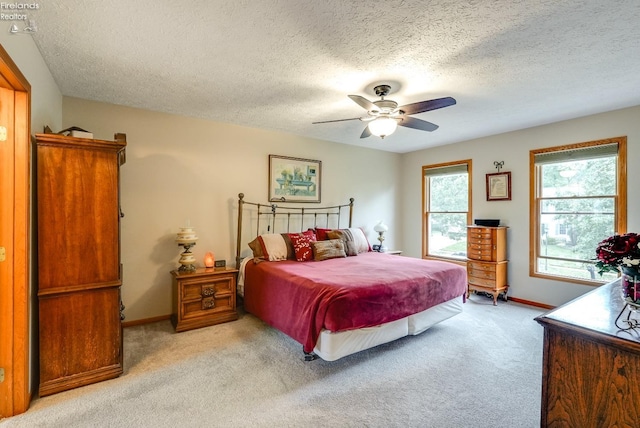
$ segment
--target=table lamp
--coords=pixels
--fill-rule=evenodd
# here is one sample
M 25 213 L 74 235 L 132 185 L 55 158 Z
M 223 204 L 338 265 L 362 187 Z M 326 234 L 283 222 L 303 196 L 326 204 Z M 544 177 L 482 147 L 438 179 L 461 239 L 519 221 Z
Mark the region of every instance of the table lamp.
M 383 221 L 379 221 L 374 227 L 374 231 L 378 233 L 378 239 L 380 243 L 378 251 L 380 252 L 384 252 L 388 249 L 387 248 L 383 246 L 384 237 L 384 233 L 388 231 L 388 226 L 383 223 Z
M 193 254 L 191 253 L 190 248 L 195 245 L 198 238 L 193 228 L 189 226 L 180 228 L 180 230 L 177 234 L 176 240 L 177 244 L 185 249 L 181 254 L 179 262 L 181 266 L 178 270 L 181 272 L 194 272 L 196 269 L 194 264 L 196 260 Z

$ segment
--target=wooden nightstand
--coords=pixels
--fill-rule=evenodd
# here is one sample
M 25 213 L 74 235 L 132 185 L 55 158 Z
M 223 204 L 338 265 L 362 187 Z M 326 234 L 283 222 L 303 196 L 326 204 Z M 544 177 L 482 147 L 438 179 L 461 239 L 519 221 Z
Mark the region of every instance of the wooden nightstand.
M 172 271 L 173 281 L 173 307 L 172 322 L 177 332 L 208 326 L 238 319 L 238 314 L 236 308 L 236 283 L 237 269 L 224 268 L 220 269 L 214 268 L 199 268 L 194 272 L 180 272 L 176 270 Z
M 387 254 L 396 255 L 400 255 L 402 254 L 402 250 L 388 250 L 384 252 Z

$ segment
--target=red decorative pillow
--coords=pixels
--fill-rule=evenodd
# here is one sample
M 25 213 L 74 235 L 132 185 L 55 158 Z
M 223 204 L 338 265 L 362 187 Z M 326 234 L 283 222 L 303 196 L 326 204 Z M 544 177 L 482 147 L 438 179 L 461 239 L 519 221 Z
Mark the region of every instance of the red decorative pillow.
M 297 261 L 308 261 L 313 259 L 313 253 L 311 243 L 316 241 L 316 235 L 311 231 L 308 231 L 300 233 L 289 233 L 288 235 L 291 240 L 295 253 L 295 257 Z
M 334 229 L 321 228 L 317 228 L 315 229 L 316 237 L 317 241 L 321 241 L 328 240 L 327 232 L 333 231 Z

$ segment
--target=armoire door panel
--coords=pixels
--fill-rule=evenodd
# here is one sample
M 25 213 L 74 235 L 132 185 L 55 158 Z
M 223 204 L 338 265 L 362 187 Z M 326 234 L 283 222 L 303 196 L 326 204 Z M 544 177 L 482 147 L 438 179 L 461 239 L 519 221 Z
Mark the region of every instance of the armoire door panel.
M 122 372 L 122 335 L 120 291 L 121 285 L 119 185 L 119 168 L 127 140 L 110 141 L 76 138 L 55 134 L 36 134 L 36 174 L 37 198 L 39 333 L 40 377 L 39 394 L 43 396 L 119 376 Z

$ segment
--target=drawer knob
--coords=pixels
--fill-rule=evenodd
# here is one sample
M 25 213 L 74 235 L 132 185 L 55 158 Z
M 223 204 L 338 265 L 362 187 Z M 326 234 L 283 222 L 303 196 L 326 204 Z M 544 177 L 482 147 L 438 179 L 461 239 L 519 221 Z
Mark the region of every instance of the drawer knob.
M 203 287 L 202 289 L 201 296 L 206 297 L 215 295 L 215 288 L 211 287 Z
M 215 307 L 215 302 L 214 298 L 208 297 L 210 298 L 203 299 L 202 302 L 202 309 L 205 310 L 211 309 Z

